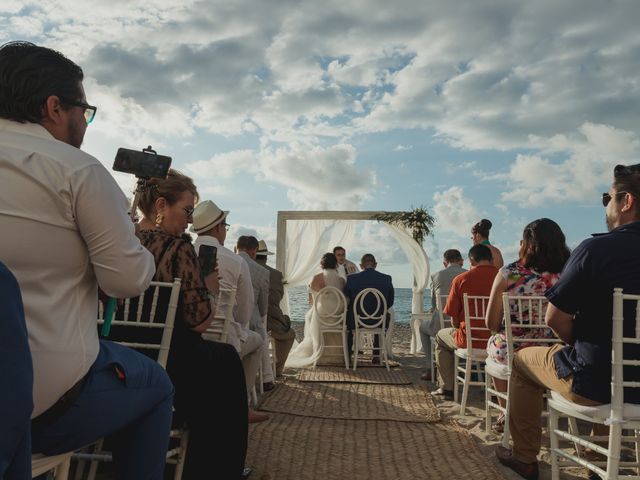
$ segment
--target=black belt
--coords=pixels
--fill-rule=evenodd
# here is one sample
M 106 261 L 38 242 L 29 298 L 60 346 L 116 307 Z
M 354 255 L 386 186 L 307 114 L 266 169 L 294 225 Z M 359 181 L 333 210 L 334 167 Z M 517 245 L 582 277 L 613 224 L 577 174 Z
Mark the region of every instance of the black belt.
M 84 386 L 88 373 L 75 384 L 56 401 L 52 406 L 35 418 L 31 420 L 31 427 L 32 431 L 37 431 L 46 427 L 52 424 L 65 413 L 73 405 L 80 395 Z

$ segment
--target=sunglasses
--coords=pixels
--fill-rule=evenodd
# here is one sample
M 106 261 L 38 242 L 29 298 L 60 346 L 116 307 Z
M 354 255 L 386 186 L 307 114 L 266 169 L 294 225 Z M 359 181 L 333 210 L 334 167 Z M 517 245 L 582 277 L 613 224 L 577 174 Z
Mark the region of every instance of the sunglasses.
M 610 202 L 612 198 L 611 194 L 605 192 L 605 193 L 602 194 L 602 203 L 604 207 L 608 207 L 607 206 Z M 623 191 L 619 191 L 621 192 L 616 192 L 613 196 L 617 197 L 621 195 L 625 195 L 629 192 Z
M 64 99 L 60 97 L 60 101 L 65 104 L 71 106 L 76 106 L 84 109 L 83 113 L 86 123 L 89 124 L 94 120 L 97 111 L 97 107 L 89 105 L 83 102 Z
M 183 207 L 183 209 L 187 215 L 187 217 L 191 217 L 192 216 L 194 211 L 194 207 Z

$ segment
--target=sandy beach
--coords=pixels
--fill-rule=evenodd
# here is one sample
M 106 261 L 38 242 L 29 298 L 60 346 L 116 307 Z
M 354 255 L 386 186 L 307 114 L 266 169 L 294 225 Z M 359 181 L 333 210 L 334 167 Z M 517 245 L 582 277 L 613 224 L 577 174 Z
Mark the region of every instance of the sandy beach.
M 484 405 L 484 393 L 479 387 L 472 387 L 469 394 L 467 415 L 460 415 L 460 405 L 452 401 L 447 401 L 434 397 L 436 404 L 440 410 L 443 420 L 448 419 L 453 420 L 469 432 L 485 458 L 490 459 L 506 480 L 517 480 L 522 478 L 508 469 L 504 468 L 495 458 L 494 451 L 495 446 L 499 444 L 501 438 L 498 434 L 485 431 Z M 419 379 L 425 368 L 424 356 L 422 353 L 413 355 L 409 353 L 411 336 L 410 326 L 405 323 L 399 323 L 394 326 L 393 348 L 394 359 L 402 364 L 403 370 L 415 384 L 423 387 L 428 391 L 435 390 L 438 386 L 433 382 L 427 382 Z M 543 448 L 539 457 L 540 479 L 550 479 L 551 475 L 548 450 L 549 440 L 546 428 L 543 428 Z M 563 479 L 578 479 L 587 478 L 586 468 L 564 469 L 561 474 Z M 292 322 L 292 326 L 296 332 L 296 339 L 300 340 L 303 335 L 304 322 Z M 588 429 L 588 425 L 582 425 L 581 428 Z

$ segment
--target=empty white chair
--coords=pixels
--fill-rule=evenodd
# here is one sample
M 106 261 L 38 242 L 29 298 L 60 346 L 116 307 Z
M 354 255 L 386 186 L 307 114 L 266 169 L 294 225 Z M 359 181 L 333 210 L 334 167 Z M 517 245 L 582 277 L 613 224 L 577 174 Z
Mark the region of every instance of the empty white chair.
M 467 348 L 457 348 L 454 352 L 454 401 L 458 402 L 458 384 L 462 383 L 463 389 L 460 414 L 465 415 L 469 386 L 485 386 L 485 381 L 471 379 L 472 373 L 476 373 L 481 378 L 483 372 L 482 365 L 487 357 L 486 342 L 492 333 L 485 326 L 485 315 L 489 298 L 488 296 L 470 296 L 465 293 L 463 299 Z M 474 341 L 483 345 L 482 347 L 474 347 Z
M 346 315 L 347 313 L 347 301 L 343 293 L 336 287 L 328 286 L 321 289 L 315 297 L 313 307 L 318 322 L 319 334 L 319 353 L 315 355 L 314 368 L 326 349 L 341 350 L 344 356 L 345 368 L 349 368 L 349 358 L 347 340 Z M 341 341 L 338 343 L 327 343 L 328 338 L 332 337 L 336 338 L 339 334 Z M 327 337 L 326 334 L 338 334 Z
M 584 466 L 604 479 L 640 478 L 640 404 L 624 403 L 624 388 L 640 388 L 640 381 L 625 380 L 625 370 L 637 373 L 640 366 L 640 359 L 623 358 L 623 350 L 626 345 L 629 349 L 633 344 L 636 348 L 640 343 L 640 295 L 623 294 L 623 289 L 615 288 L 613 295 L 612 362 L 611 403 L 598 406 L 584 406 L 570 402 L 557 393 L 552 392 L 548 401 L 549 413 L 549 426 L 551 450 L 552 479 L 559 480 L 559 467 L 580 465 Z M 590 422 L 609 426 L 609 435 L 589 437 L 559 429 L 559 416 L 566 416 L 580 419 Z M 607 461 L 595 461 L 575 455 L 560 448 L 560 439 L 577 443 L 605 456 Z M 623 331 L 624 322 L 623 307 L 625 301 L 635 303 L 635 327 L 633 336 L 625 337 Z M 635 449 L 636 461 L 621 461 L 621 443 L 632 443 Z M 635 468 L 635 475 L 621 474 L 620 468 Z M 595 443 L 596 441 L 609 442 L 606 448 Z M 623 435 L 623 429 L 632 431 L 633 435 Z
M 157 351 L 157 361 L 162 367 L 166 368 L 173 330 L 176 311 L 178 304 L 181 281 L 178 277 L 172 283 L 152 281 L 146 292 L 139 296 L 132 299 L 126 299 L 111 323 L 113 327 L 125 327 L 139 329 L 162 330 L 160 342 L 150 341 L 140 341 L 134 342 L 123 340 L 117 343 L 137 350 L 148 351 Z M 188 432 L 183 429 L 173 429 L 170 434 L 171 438 L 178 438 L 178 445 L 174 448 L 170 448 L 167 453 L 167 463 L 176 464 L 174 479 L 179 480 L 182 474 L 188 441 Z M 92 453 L 77 453 L 72 456 L 81 461 L 76 472 L 76 479 L 81 478 L 83 467 L 83 461 L 92 461 L 88 477 L 91 480 L 95 478 L 99 461 L 112 461 L 111 453 L 101 451 L 103 442 L 99 440 Z M 158 305 L 166 300 L 166 309 L 158 309 Z M 159 311 L 167 311 L 165 316 L 160 315 Z M 103 323 L 103 319 L 99 319 L 99 323 Z
M 377 348 L 373 346 L 373 340 L 371 344 L 372 355 L 377 350 L 388 371 L 389 367 L 386 345 L 386 333 L 387 305 L 386 300 L 382 293 L 378 290 L 373 288 L 368 288 L 361 291 L 356 297 L 353 302 L 353 310 L 355 327 L 354 334 L 354 362 L 353 369 L 356 370 L 359 353 L 361 347 L 365 336 L 379 335 L 379 345 Z M 368 299 L 372 300 L 368 310 L 366 304 Z

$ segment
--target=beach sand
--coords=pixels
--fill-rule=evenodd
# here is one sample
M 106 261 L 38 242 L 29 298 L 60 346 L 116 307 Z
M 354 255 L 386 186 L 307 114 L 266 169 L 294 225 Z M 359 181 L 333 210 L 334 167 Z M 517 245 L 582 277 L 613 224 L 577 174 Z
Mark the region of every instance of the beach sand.
M 478 387 L 470 387 L 466 416 L 460 415 L 460 405 L 452 401 L 441 400 L 434 396 L 435 402 L 441 412 L 443 419 L 451 419 L 470 432 L 478 447 L 484 456 L 494 462 L 498 470 L 502 473 L 504 478 L 510 480 L 521 480 L 521 477 L 500 464 L 495 457 L 494 452 L 495 446 L 500 443 L 501 438 L 498 434 L 485 432 L 484 401 L 484 392 Z M 409 353 L 411 336 L 410 325 L 397 323 L 394 327 L 393 338 L 394 359 L 402 364 L 403 369 L 415 385 L 423 386 L 427 391 L 435 390 L 438 386 L 433 382 L 427 382 L 420 379 L 421 374 L 425 372 L 425 359 L 422 353 L 413 355 Z M 548 450 L 549 440 L 546 428 L 543 428 L 543 448 L 539 457 L 540 479 L 551 479 L 550 460 Z M 588 477 L 586 469 L 581 468 L 563 469 L 561 475 L 561 479 L 583 479 Z M 296 332 L 296 338 L 299 342 L 303 336 L 303 322 L 292 322 L 292 327 Z M 581 432 L 583 427 L 588 430 L 588 425 L 581 425 Z M 424 448 L 430 448 L 426 444 Z

